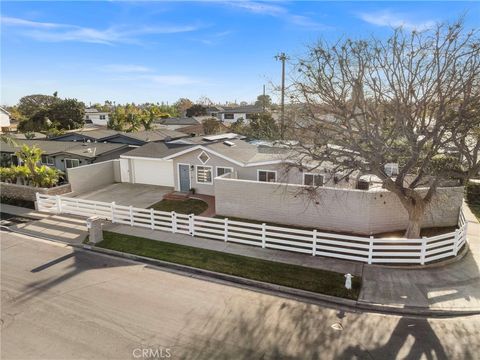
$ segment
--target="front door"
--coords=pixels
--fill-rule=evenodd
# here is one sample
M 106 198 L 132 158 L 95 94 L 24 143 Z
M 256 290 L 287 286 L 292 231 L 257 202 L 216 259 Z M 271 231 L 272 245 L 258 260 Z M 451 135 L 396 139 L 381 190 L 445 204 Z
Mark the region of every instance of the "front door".
M 187 165 L 179 164 L 179 187 L 181 192 L 186 192 L 190 191 L 190 165 Z

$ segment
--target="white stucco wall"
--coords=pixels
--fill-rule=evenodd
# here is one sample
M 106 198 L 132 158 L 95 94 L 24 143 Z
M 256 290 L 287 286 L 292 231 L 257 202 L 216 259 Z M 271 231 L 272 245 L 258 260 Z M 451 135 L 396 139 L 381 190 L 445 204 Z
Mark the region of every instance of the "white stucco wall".
M 134 183 L 145 184 L 174 187 L 174 181 L 173 160 L 145 159 L 140 159 L 130 159 L 129 164 L 130 164 L 131 180 Z
M 9 127 L 10 125 L 10 116 L 2 111 L 0 111 L 0 127 Z
M 221 178 L 216 178 L 215 189 L 216 213 L 221 215 L 315 228 L 331 231 L 348 232 L 360 234 L 372 234 L 389 231 L 404 230 L 408 222 L 408 217 L 406 212 L 395 194 L 382 189 L 375 191 L 352 190 L 348 189 L 320 188 L 316 196 L 310 198 L 301 192 L 302 186 L 276 184 Z M 423 226 L 427 227 L 438 226 L 452 226 L 457 224 L 459 212 L 463 196 L 463 187 L 441 188 L 429 207 L 424 220 Z
M 68 180 L 71 185 L 72 191 L 76 194 L 83 193 L 89 191 L 114 183 L 118 180 L 118 176 L 120 164 L 118 159 L 117 159 L 71 168 L 67 169 Z
M 106 126 L 108 122 L 109 118 L 109 114 L 107 113 L 87 113 L 86 115 L 85 113 L 84 119 L 87 120 L 87 115 L 88 117 L 88 119 L 92 121 L 93 124 L 97 125 Z M 105 116 L 105 119 L 100 119 L 100 115 Z

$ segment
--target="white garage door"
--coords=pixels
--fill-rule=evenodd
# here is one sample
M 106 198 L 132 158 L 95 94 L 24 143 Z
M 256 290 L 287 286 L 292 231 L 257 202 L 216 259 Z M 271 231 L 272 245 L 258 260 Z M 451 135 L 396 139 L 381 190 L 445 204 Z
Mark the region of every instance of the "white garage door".
M 134 174 L 133 179 L 135 183 L 155 185 L 164 186 L 174 186 L 173 161 L 159 160 L 155 160 L 133 159 L 132 161 Z

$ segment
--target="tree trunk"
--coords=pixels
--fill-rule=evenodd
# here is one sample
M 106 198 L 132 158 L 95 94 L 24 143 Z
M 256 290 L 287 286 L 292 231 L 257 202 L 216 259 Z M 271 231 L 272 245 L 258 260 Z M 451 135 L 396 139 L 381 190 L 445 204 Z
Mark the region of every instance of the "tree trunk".
M 422 222 L 425 210 L 425 204 L 416 204 L 410 205 L 407 210 L 409 216 L 408 225 L 404 236 L 409 239 L 416 238 L 420 238 L 420 234 L 421 230 Z

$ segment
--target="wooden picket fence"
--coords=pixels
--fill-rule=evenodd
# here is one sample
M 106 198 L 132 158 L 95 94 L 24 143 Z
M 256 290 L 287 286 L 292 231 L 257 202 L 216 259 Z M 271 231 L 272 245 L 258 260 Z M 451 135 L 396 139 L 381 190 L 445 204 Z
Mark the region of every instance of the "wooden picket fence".
M 36 197 L 39 211 L 71 214 L 89 217 L 95 215 L 115 223 L 212 239 L 228 242 L 237 243 L 271 249 L 277 249 L 300 253 L 364 262 L 369 264 L 380 263 L 415 264 L 424 264 L 447 257 L 456 256 L 459 250 L 465 245 L 467 238 L 467 223 L 461 211 L 459 218 L 459 228 L 453 232 L 431 237 L 424 237 L 420 239 L 362 237 L 321 232 L 316 230 L 306 230 L 229 220 L 228 218 L 221 219 L 167 212 L 108 203 L 67 197 L 45 195 L 37 193 Z

